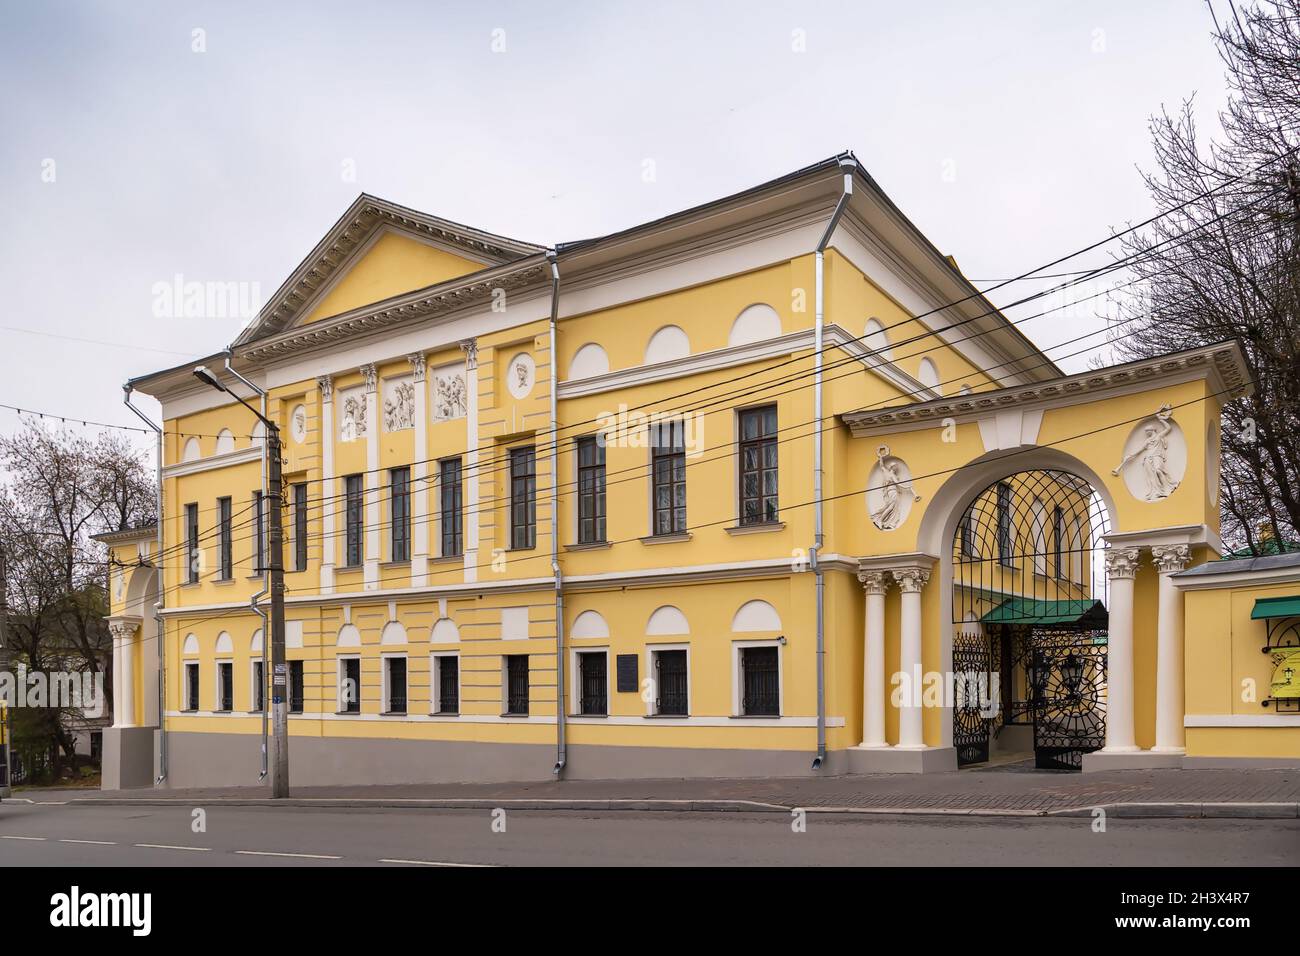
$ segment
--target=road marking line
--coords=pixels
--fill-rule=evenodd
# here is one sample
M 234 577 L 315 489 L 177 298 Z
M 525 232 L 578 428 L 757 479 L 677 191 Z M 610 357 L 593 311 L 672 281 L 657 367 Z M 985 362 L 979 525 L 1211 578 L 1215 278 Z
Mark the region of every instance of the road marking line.
M 188 846 L 167 845 L 147 844 L 134 844 L 133 846 L 140 848 L 151 848 L 190 851 L 209 852 L 211 848 L 207 848 Z
M 488 864 L 482 864 L 417 860 L 403 859 L 381 859 L 377 862 L 386 863 L 441 867 L 472 868 L 487 868 L 494 865 Z
M 237 850 L 233 852 L 240 855 L 247 855 L 296 858 L 336 860 L 342 859 L 342 856 L 317 854 L 286 852 L 258 851 Z
M 40 837 L 9 835 L 2 835 L 0 839 L 34 841 L 45 841 L 47 838 Z
M 57 841 L 63 843 L 76 844 L 99 845 L 113 846 L 117 845 L 115 842 L 107 841 L 68 839 L 61 838 Z

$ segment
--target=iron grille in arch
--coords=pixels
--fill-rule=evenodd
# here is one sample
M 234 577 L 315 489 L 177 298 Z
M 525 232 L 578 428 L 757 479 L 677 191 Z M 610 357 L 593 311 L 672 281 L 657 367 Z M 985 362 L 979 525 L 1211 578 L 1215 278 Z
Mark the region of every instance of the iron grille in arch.
M 1076 619 L 1103 596 L 1102 541 L 1109 528 L 1107 513 L 1100 497 L 1086 480 L 1067 472 L 1054 470 L 1023 471 L 992 484 L 973 499 L 959 521 L 953 543 L 953 623 L 988 621 L 991 614 L 1002 624 L 1041 624 L 1054 613 Z

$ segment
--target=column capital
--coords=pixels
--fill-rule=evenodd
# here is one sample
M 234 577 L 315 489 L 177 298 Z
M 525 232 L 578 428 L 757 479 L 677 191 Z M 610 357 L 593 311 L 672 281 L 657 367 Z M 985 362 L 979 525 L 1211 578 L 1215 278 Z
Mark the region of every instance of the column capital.
M 333 379 L 332 375 L 321 375 L 316 378 L 317 385 L 324 403 L 331 403 L 333 394 Z
M 927 568 L 917 567 L 894 568 L 889 572 L 903 593 L 919 593 L 928 582 L 931 576 L 931 570 Z
M 416 352 L 408 355 L 407 358 L 412 366 L 414 380 L 416 383 L 425 381 L 426 367 L 426 357 L 424 352 Z
M 1137 572 L 1141 551 L 1140 547 L 1130 547 L 1112 548 L 1106 551 L 1106 566 L 1108 579 L 1133 579 Z
M 108 625 L 110 632 L 115 639 L 120 640 L 128 640 L 134 637 L 135 632 L 140 622 L 136 620 L 117 618 L 108 620 Z
M 1190 561 L 1190 546 L 1185 544 L 1154 546 L 1151 549 L 1153 560 L 1160 573 L 1169 574 L 1184 570 Z
M 478 362 L 477 356 L 478 352 L 477 340 L 474 337 L 469 339 L 463 340 L 459 343 L 460 348 L 464 351 L 467 369 L 476 369 Z
M 366 392 L 372 394 L 376 392 L 377 384 L 377 371 L 375 363 L 368 363 L 359 367 L 359 371 L 364 375 Z
M 882 570 L 873 571 L 859 571 L 858 578 L 867 594 L 875 594 L 882 595 L 886 593 L 890 580 L 887 572 Z

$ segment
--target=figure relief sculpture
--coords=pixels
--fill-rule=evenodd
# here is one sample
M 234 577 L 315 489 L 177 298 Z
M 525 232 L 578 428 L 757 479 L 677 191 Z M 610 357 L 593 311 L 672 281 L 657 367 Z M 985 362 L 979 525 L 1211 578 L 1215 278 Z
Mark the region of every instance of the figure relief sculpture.
M 1171 405 L 1163 404 L 1153 419 L 1141 426 L 1140 444 L 1125 456 L 1118 466 L 1112 470 L 1112 475 L 1121 476 L 1130 465 L 1137 464 L 1141 467 L 1142 483 L 1137 486 L 1145 491 L 1139 496 L 1150 502 L 1169 497 L 1179 485 L 1179 479 L 1173 476 L 1170 461 L 1170 440 L 1174 432 Z
M 390 432 L 414 427 L 414 398 L 415 392 L 413 383 L 409 381 L 395 383 L 389 396 L 384 402 L 385 430 Z
M 902 525 L 910 512 L 912 503 L 921 500 L 921 496 L 914 491 L 909 470 L 901 459 L 891 456 L 889 446 L 881 445 L 877 450 L 878 461 L 873 473 L 868 494 L 869 515 L 874 524 L 881 530 L 893 530 Z
M 467 396 L 465 375 L 461 369 L 437 373 L 434 378 L 434 404 L 433 413 L 435 421 L 445 421 L 464 417 L 467 413 Z
M 340 424 L 340 437 L 342 441 L 349 442 L 364 437 L 366 433 L 366 420 L 367 402 L 366 395 L 360 391 L 343 398 L 343 413 Z

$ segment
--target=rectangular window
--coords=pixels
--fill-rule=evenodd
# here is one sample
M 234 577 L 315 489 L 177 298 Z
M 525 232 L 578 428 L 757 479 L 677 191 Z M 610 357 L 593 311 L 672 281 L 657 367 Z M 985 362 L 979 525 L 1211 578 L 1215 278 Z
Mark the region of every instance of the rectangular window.
M 1012 490 L 1010 485 L 1004 482 L 999 482 L 996 489 L 997 538 L 998 542 L 999 560 L 1003 565 L 1012 566 L 1014 553 L 1014 539 L 1011 510 L 1012 504 Z
M 461 459 L 447 459 L 439 463 L 441 555 L 445 557 L 458 556 L 463 553 L 463 518 L 462 511 L 463 497 Z
M 186 662 L 185 667 L 185 694 L 184 711 L 199 711 L 199 664 L 195 662 Z
M 778 648 L 773 646 L 739 648 L 742 685 L 741 715 L 750 716 L 778 716 L 780 711 L 779 704 L 779 673 Z
M 219 560 L 220 564 L 219 575 L 222 580 L 229 580 L 233 575 L 231 511 L 231 497 L 223 497 L 218 499 L 219 541 Z
M 396 562 L 410 561 L 410 467 L 401 467 L 390 470 L 390 495 L 391 561 Z
M 384 657 L 386 691 L 385 712 L 392 714 L 405 714 L 407 709 L 407 660 L 403 657 Z
M 186 520 L 186 536 L 188 552 L 187 573 L 186 579 L 188 583 L 195 583 L 199 581 L 200 567 L 202 563 L 199 542 L 198 506 L 195 502 L 185 506 Z
M 605 541 L 606 526 L 605 449 L 602 438 L 589 436 L 577 440 L 578 516 L 578 543 L 596 543 Z
M 743 525 L 778 521 L 777 495 L 778 483 L 777 456 L 777 406 L 768 406 L 763 408 L 746 410 L 740 413 L 740 522 Z
M 653 535 L 679 534 L 686 532 L 686 481 L 685 474 L 686 460 L 684 442 L 684 423 L 679 421 L 661 423 L 652 429 Z
M 308 521 L 307 488 L 306 482 L 292 485 L 294 525 L 295 571 L 303 571 L 307 570 L 308 552 Z
M 252 685 L 251 708 L 252 712 L 261 712 L 264 708 L 264 693 L 265 685 L 263 661 L 259 659 L 253 661 L 252 672 Z
M 458 657 L 453 655 L 441 655 L 434 657 L 434 688 L 437 696 L 434 702 L 434 712 L 438 714 L 459 714 L 459 676 Z
M 1059 579 L 1066 577 L 1065 564 L 1063 555 L 1065 535 L 1065 521 L 1062 508 L 1058 506 L 1053 510 L 1053 569 L 1055 577 Z
M 515 716 L 527 715 L 529 711 L 529 655 L 507 655 L 506 659 L 506 715 Z
M 668 716 L 686 716 L 688 712 L 688 692 L 687 651 L 682 649 L 654 651 L 653 658 L 656 695 L 654 710 L 656 714 Z
M 262 574 L 265 568 L 265 547 L 266 541 L 265 518 L 265 505 L 262 490 L 255 490 L 252 495 L 253 519 L 253 574 Z
M 960 556 L 964 558 L 971 558 L 975 557 L 973 518 L 971 511 L 967 510 L 960 520 L 958 528 L 960 545 Z
M 339 712 L 352 714 L 360 713 L 361 678 L 359 658 L 352 657 L 339 659 L 339 686 L 338 690 Z
M 345 519 L 346 523 L 345 564 L 350 567 L 358 566 L 362 563 L 363 513 L 363 493 L 362 476 L 358 474 L 345 477 Z
M 289 709 L 291 713 L 304 713 L 304 662 L 300 660 L 288 661 L 289 673 Z
M 510 503 L 511 545 L 512 549 L 530 549 L 536 546 L 536 487 L 535 448 L 529 447 L 510 449 L 511 499 Z
M 229 713 L 233 708 L 233 662 L 221 662 L 217 664 L 218 682 L 218 710 Z
M 607 654 L 603 651 L 578 653 L 580 702 L 579 711 L 582 715 L 594 715 L 603 716 L 608 713 Z

